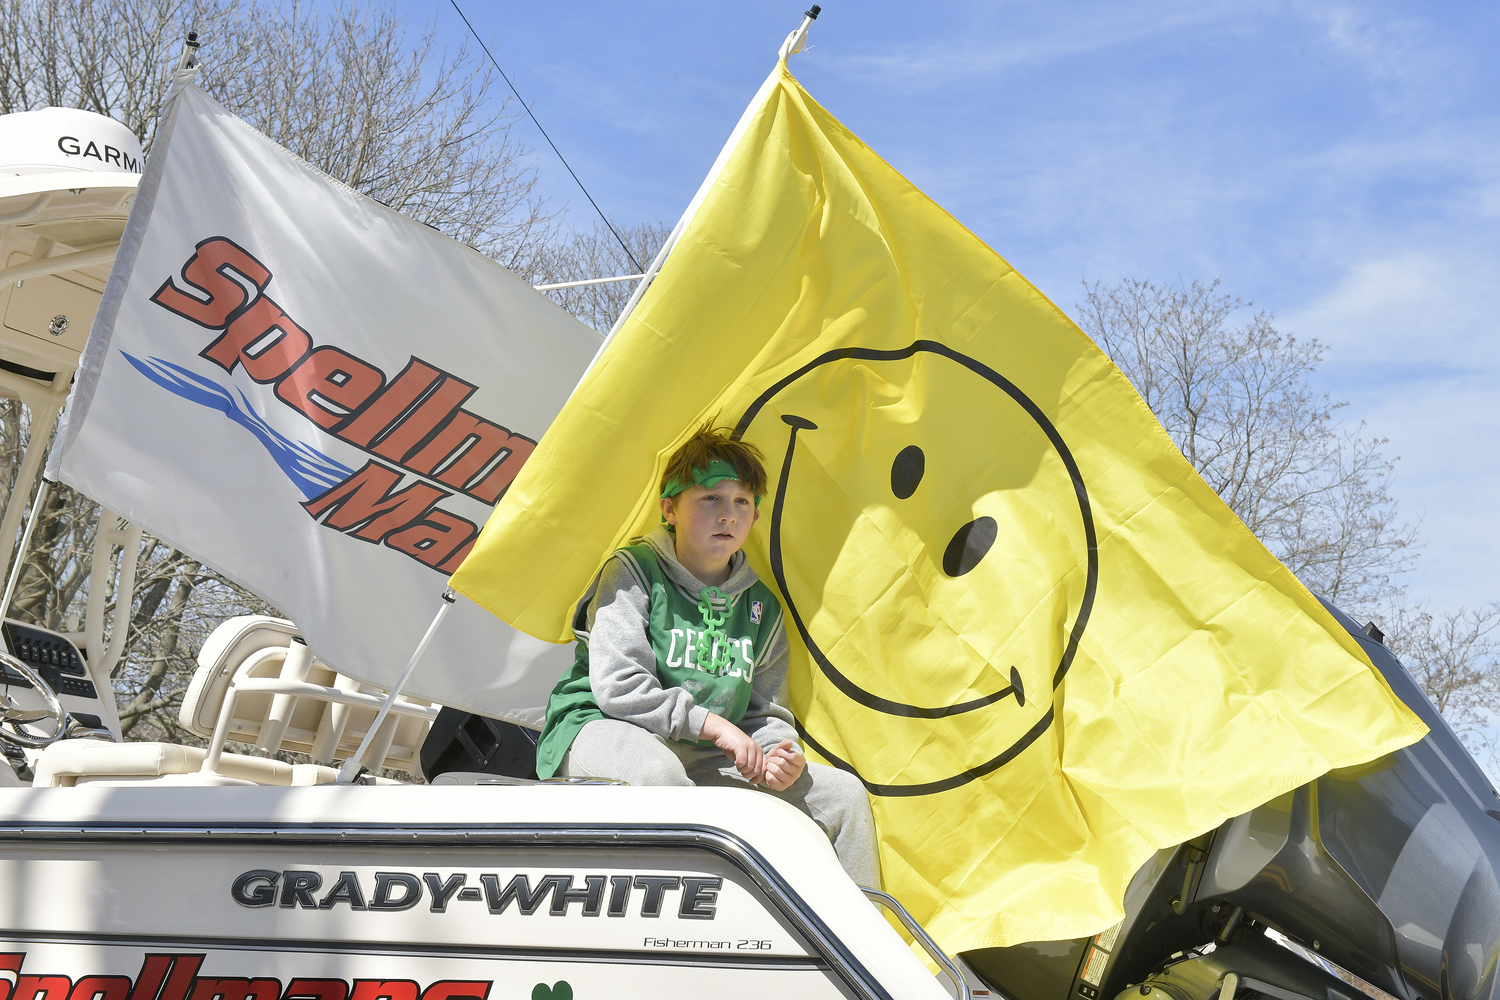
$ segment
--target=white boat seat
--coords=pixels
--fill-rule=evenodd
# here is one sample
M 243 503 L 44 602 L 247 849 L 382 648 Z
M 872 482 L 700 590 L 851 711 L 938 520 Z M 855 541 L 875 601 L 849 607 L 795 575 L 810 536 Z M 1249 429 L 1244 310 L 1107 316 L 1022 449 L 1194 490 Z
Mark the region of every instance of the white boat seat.
M 215 629 L 199 652 L 197 669 L 179 711 L 180 722 L 198 736 L 252 744 L 263 751 L 286 750 L 309 754 L 316 762 L 329 763 L 347 758 L 357 751 L 386 692 L 343 675 L 307 653 L 305 645 L 289 662 L 288 651 L 300 643 L 300 634 L 292 621 L 254 614 L 230 618 Z M 363 762 L 370 770 L 387 769 L 410 772 L 420 769 L 420 748 L 439 709 L 430 702 L 399 696 Z M 215 734 L 232 681 L 236 689 L 226 733 Z
M 266 616 L 242 616 L 227 620 L 212 633 L 198 656 L 199 663 L 178 715 L 191 732 L 210 739 L 206 749 L 163 743 L 108 743 L 86 740 L 62 740 L 45 749 L 35 767 L 35 786 L 67 787 L 92 783 L 313 785 L 335 781 L 339 772 L 325 765 L 356 753 L 384 700 L 384 692 L 338 673 L 314 658 L 292 622 Z M 439 709 L 426 701 L 397 697 L 362 761 L 369 770 L 385 768 L 409 772 L 419 766 L 419 750 Z M 225 752 L 228 740 L 252 744 L 264 752 L 287 750 L 310 754 L 318 764 L 289 764 L 274 758 Z
M 53 744 L 42 753 L 35 768 L 34 787 L 65 787 L 98 782 L 143 782 L 168 776 L 194 774 L 200 771 L 207 752 L 203 749 L 173 744 L 145 742 L 117 744 L 93 740 L 64 740 Z M 263 785 L 296 786 L 332 783 L 338 772 L 330 767 L 311 764 L 290 764 L 271 758 L 225 753 L 220 758 L 217 774 L 227 778 Z

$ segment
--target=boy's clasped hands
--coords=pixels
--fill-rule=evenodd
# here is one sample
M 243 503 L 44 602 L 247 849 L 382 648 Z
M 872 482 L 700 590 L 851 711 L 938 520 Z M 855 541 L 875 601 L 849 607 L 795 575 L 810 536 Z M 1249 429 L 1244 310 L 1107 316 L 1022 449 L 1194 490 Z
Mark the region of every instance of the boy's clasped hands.
M 751 784 L 763 784 L 775 791 L 785 790 L 793 784 L 803 771 L 806 761 L 795 742 L 788 740 L 783 741 L 768 752 L 737 726 L 716 714 L 710 713 L 701 730 L 701 738 L 709 740 L 732 760 L 740 775 Z

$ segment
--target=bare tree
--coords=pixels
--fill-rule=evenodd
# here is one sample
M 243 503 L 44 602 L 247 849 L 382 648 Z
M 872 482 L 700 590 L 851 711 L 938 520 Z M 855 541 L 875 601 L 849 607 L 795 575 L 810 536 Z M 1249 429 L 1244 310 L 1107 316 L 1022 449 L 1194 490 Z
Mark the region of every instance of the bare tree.
M 536 176 L 532 153 L 509 134 L 511 97 L 496 98 L 491 69 L 472 58 L 464 45 L 447 57 L 435 53 L 435 22 L 429 22 L 420 36 L 408 42 L 400 15 L 392 9 L 351 5 L 318 15 L 295 3 L 285 7 L 256 5 L 224 35 L 226 60 L 216 68 L 205 53 L 205 89 L 263 133 L 331 176 L 413 218 L 475 247 L 513 270 L 526 271 L 553 233 L 534 189 Z
M 1395 607 L 1382 618 L 1387 646 L 1396 654 L 1473 753 L 1487 752 L 1493 758 L 1496 748 L 1492 727 L 1495 721 L 1494 706 L 1500 702 L 1500 608 L 1500 602 L 1474 609 L 1462 608 L 1455 612 L 1431 612 L 1422 608 Z
M 1323 344 L 1281 336 L 1266 312 L 1251 312 L 1249 304 L 1219 291 L 1218 283 L 1163 287 L 1145 281 L 1125 280 L 1112 287 L 1086 283 L 1079 321 L 1119 366 L 1193 466 L 1255 534 L 1313 590 L 1362 618 L 1377 618 L 1389 645 L 1471 751 L 1499 759 L 1492 729 L 1500 702 L 1500 603 L 1450 612 L 1406 605 L 1399 577 L 1416 560 L 1417 528 L 1400 520 L 1389 488 L 1393 464 L 1381 453 L 1386 441 L 1363 436 L 1364 427 L 1341 428 L 1334 419 L 1340 405 L 1313 390 L 1310 379 L 1321 359 Z
M 119 0 L 113 3 L 90 0 L 0 0 L 0 114 L 51 106 L 81 108 L 112 117 L 129 127 L 147 144 L 153 136 L 168 79 L 187 31 L 197 29 L 210 37 L 234 22 L 240 13 L 235 3 L 201 3 L 190 0 Z
M 0 0 L 0 114 L 51 106 L 78 107 L 114 118 L 129 126 L 150 150 L 170 76 L 189 30 L 199 32 L 201 71 L 197 82 L 230 111 L 337 180 L 482 251 L 517 271 L 526 271 L 553 233 L 535 189 L 534 158 L 509 134 L 511 100 L 495 95 L 490 69 L 462 47 L 448 56 L 436 52 L 435 21 L 410 39 L 395 8 L 351 4 L 327 9 L 239 0 Z
M 649 223 L 632 226 L 615 223 L 614 227 L 634 257 L 632 261 L 608 227 L 597 221 L 590 230 L 572 229 L 535 258 L 531 269 L 523 273 L 531 283 L 540 285 L 638 273 L 635 262 L 644 266 L 654 258 L 670 233 L 671 227 L 664 223 Z M 626 281 L 553 290 L 546 293 L 573 315 L 602 333 L 607 332 L 623 310 L 637 283 Z
M 1351 430 L 1338 427 L 1333 416 L 1342 405 L 1314 391 L 1309 380 L 1321 358 L 1323 344 L 1282 336 L 1266 312 L 1249 313 L 1249 304 L 1197 281 L 1175 289 L 1129 278 L 1112 287 L 1085 284 L 1085 299 L 1078 307 L 1080 323 L 1124 372 L 1191 464 L 1251 530 L 1311 588 L 1332 601 L 1363 611 L 1393 603 L 1402 591 L 1397 579 L 1415 560 L 1416 527 L 1400 521 L 1389 486 L 1394 464 L 1383 455 L 1384 439 L 1365 438 L 1363 425 Z

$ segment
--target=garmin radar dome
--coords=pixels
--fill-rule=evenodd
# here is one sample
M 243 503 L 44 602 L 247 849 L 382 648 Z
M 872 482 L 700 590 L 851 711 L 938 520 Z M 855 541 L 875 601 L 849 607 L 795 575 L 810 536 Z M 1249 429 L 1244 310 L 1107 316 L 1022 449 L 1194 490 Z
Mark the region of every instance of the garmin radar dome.
M 55 107 L 0 116 L 0 176 L 43 174 L 84 171 L 141 174 L 144 158 L 139 140 L 126 126 L 109 118 L 89 111 Z

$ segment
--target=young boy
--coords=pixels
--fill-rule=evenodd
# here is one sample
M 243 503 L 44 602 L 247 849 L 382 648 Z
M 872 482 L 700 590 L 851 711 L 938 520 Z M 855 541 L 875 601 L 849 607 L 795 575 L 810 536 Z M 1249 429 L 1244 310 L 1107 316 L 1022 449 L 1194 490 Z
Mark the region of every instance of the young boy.
M 779 600 L 758 578 L 742 551 L 767 485 L 759 450 L 705 426 L 680 448 L 665 468 L 660 503 L 665 526 L 613 553 L 576 610 L 573 627 L 578 639 L 574 664 L 552 691 L 537 754 L 538 775 L 619 778 L 633 785 L 751 785 L 778 795 L 811 817 L 829 837 L 846 872 L 858 884 L 879 887 L 875 834 L 868 798 L 859 779 L 846 772 L 804 760 L 783 694 L 789 663 L 788 641 Z

